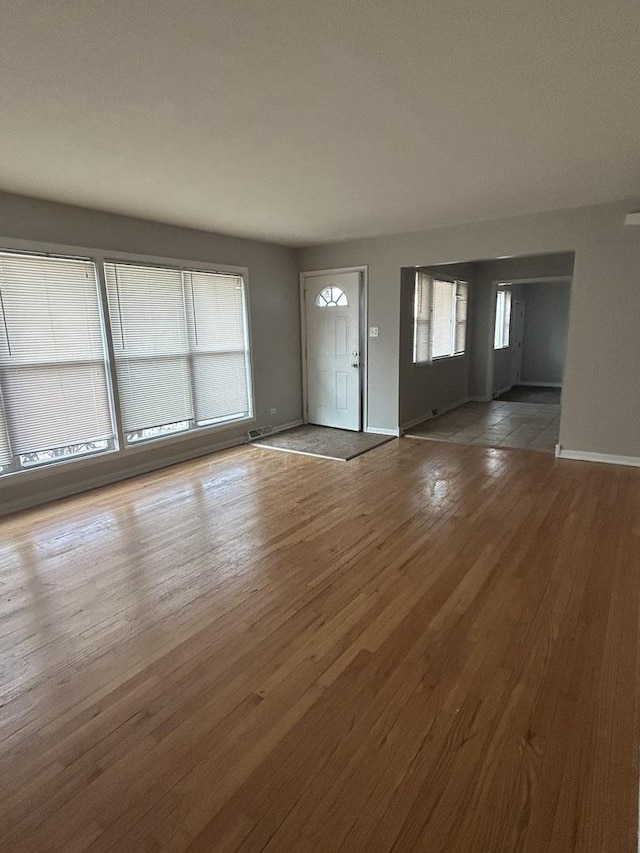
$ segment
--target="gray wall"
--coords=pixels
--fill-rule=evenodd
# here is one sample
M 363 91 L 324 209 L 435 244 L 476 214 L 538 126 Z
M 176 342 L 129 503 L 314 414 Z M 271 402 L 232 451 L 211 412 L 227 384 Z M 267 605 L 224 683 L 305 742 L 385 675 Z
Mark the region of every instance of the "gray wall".
M 495 396 L 507 389 L 511 386 L 511 366 L 512 352 L 511 348 L 507 348 L 494 351 L 494 368 L 492 386 L 492 394 Z
M 640 457 L 640 385 L 636 379 L 640 358 L 640 335 L 637 327 L 640 314 L 640 229 L 623 226 L 624 214 L 640 208 L 640 197 L 625 201 L 385 237 L 317 246 L 300 251 L 300 269 L 309 270 L 366 264 L 369 270 L 369 324 L 379 326 L 379 338 L 369 339 L 369 426 L 398 429 L 400 274 L 401 267 L 472 261 L 479 259 L 575 251 L 570 321 L 564 382 L 560 443 L 570 450 Z M 622 386 L 626 390 L 622 399 L 619 390 Z
M 155 256 L 196 262 L 200 261 L 247 267 L 249 271 L 250 310 L 256 406 L 255 425 L 282 424 L 298 420 L 302 417 L 300 347 L 299 292 L 295 252 L 289 248 L 176 227 L 8 194 L 0 193 L 0 248 L 28 241 L 30 249 L 50 245 Z M 3 479 L 0 496 L 0 515 L 15 508 L 29 505 L 181 459 L 204 454 L 218 446 L 243 441 L 249 427 L 245 424 L 218 432 L 195 433 L 170 441 L 147 445 L 125 455 L 97 458 L 46 472 L 40 471 Z M 271 408 L 277 408 L 276 416 L 268 414 Z
M 541 282 L 524 285 L 525 318 L 524 327 L 521 381 L 544 384 L 562 384 L 569 316 L 570 300 L 570 284 L 566 282 L 557 282 L 547 283 Z
M 441 411 L 466 401 L 469 396 L 469 375 L 470 361 L 469 348 L 473 311 L 474 264 L 456 264 L 433 267 L 430 271 L 469 282 L 469 304 L 467 330 L 467 350 L 464 355 L 438 360 L 431 364 L 413 364 L 413 320 L 415 268 L 402 270 L 400 320 L 400 351 L 399 368 L 400 422 L 404 427 L 427 418 L 435 408 Z

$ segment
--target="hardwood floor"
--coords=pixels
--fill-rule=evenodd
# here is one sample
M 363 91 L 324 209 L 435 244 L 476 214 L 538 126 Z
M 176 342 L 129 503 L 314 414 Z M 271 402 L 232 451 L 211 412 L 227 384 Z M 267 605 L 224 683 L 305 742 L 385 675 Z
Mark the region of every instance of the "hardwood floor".
M 640 539 L 640 470 L 558 460 L 545 454 L 401 439 L 345 463 L 243 447 L 0 521 L 2 703 L 0 710 L 0 844 L 3 853 L 164 852 L 427 853 L 631 853 L 637 846 Z

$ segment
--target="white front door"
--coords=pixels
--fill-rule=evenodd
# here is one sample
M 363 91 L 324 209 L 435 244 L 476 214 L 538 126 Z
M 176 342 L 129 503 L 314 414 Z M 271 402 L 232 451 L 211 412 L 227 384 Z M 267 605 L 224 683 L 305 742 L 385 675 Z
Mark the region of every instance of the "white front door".
M 307 390 L 307 419 L 309 423 L 357 431 L 361 430 L 360 305 L 361 275 L 358 271 L 332 274 L 310 275 L 304 278 Z
M 511 347 L 512 347 L 511 360 L 511 386 L 518 385 L 521 380 L 523 345 L 524 323 L 524 316 L 525 306 L 522 301 L 515 301 L 512 322 Z

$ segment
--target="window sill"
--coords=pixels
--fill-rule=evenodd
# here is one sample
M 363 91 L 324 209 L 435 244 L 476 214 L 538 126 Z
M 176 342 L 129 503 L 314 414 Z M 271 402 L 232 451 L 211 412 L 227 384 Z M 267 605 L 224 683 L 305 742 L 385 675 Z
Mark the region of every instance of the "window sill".
M 465 353 L 458 353 L 453 355 L 447 356 L 442 356 L 436 357 L 430 361 L 416 362 L 412 362 L 413 366 L 419 368 L 425 367 L 429 367 L 442 362 L 457 360 L 462 359 L 467 355 L 466 351 Z

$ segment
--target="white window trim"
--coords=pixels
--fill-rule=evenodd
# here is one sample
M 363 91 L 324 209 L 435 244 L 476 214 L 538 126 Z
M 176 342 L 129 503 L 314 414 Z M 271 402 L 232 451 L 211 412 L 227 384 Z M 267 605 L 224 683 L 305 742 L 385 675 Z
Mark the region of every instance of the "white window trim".
M 99 291 L 105 327 L 108 358 L 107 365 L 111 386 L 114 392 L 112 401 L 118 433 L 118 448 L 106 450 L 76 459 L 59 459 L 31 469 L 9 471 L 0 475 L 0 482 L 14 480 L 22 482 L 33 481 L 48 477 L 55 470 L 62 469 L 69 472 L 89 470 L 100 460 L 110 457 L 134 459 L 143 455 L 146 449 L 160 445 L 170 448 L 187 444 L 199 437 L 220 434 L 255 422 L 256 403 L 255 396 L 255 372 L 252 335 L 250 286 L 249 271 L 247 267 L 214 263 L 207 261 L 97 249 L 85 246 L 32 241 L 0 236 L 0 250 L 89 259 L 96 264 L 99 282 Z M 114 261 L 165 266 L 170 268 L 191 269 L 238 275 L 244 279 L 250 368 L 251 372 L 251 395 L 252 416 L 225 423 L 199 427 L 174 434 L 147 439 L 138 443 L 127 445 L 122 434 L 122 424 L 117 397 L 117 381 L 115 361 L 112 345 L 103 264 L 109 261 Z
M 506 289 L 506 285 L 501 283 L 496 286 L 495 305 L 493 348 L 496 351 L 507 349 L 510 347 L 511 329 L 511 316 L 513 304 L 513 295 L 511 291 Z M 500 344 L 496 344 L 496 335 L 498 320 L 498 305 L 501 293 L 505 295 L 505 301 L 507 293 L 509 296 L 509 314 L 508 329 L 505 343 L 505 316 L 503 316 L 501 324 Z

